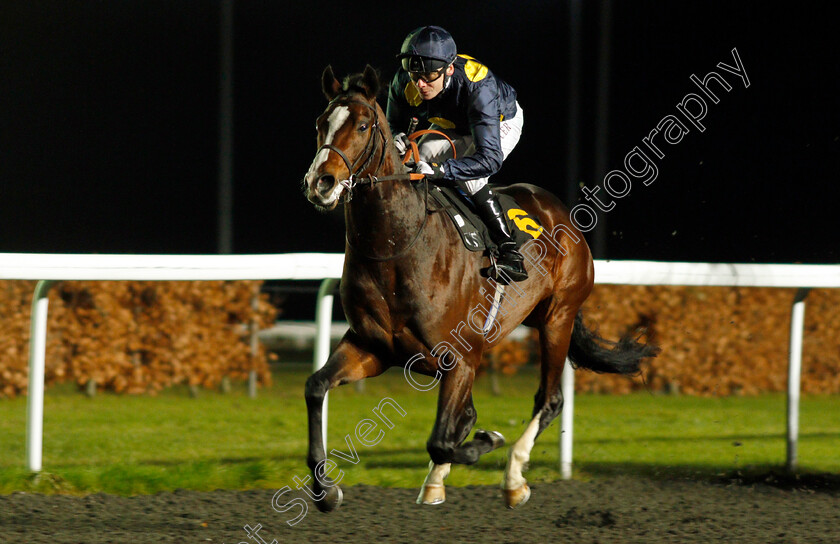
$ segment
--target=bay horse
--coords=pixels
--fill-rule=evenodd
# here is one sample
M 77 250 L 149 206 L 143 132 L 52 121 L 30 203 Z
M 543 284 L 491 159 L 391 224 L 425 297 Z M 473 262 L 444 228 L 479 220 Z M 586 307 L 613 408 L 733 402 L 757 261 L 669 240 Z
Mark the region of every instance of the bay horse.
M 322 74 L 322 90 L 330 104 L 316 121 L 318 150 L 302 185 L 307 199 L 321 211 L 333 210 L 345 196 L 346 247 L 340 294 L 349 329 L 323 367 L 308 378 L 305 389 L 309 429 L 308 465 L 313 474 L 314 501 L 321 511 L 331 511 L 340 505 L 343 491 L 325 473 L 326 455 L 322 434 L 322 408 L 326 392 L 334 387 L 381 374 L 391 366 L 411 366 L 405 370 L 439 379 L 437 417 L 426 446 L 432 462 L 417 503 L 436 504 L 445 501 L 444 482 L 452 463 L 473 464 L 484 454 L 505 444 L 499 432 L 477 431 L 471 441 L 465 442 L 477 418 L 470 391 L 484 350 L 522 323 L 538 329 L 541 355 L 540 379 L 530 423 L 510 449 L 501 489 L 508 507 L 518 507 L 531 495 L 522 471 L 537 437 L 562 410 L 563 400 L 559 384 L 567 355 L 577 368 L 630 375 L 638 374 L 642 358 L 655 356 L 659 349 L 627 337 L 613 344 L 585 329 L 579 309 L 593 287 L 593 261 L 586 242 L 570 220 L 569 212 L 555 196 L 535 185 L 517 184 L 497 190 L 514 197 L 524 211 L 540 220 L 544 235 L 537 248 L 543 257 L 531 260 L 529 280 L 507 287 L 519 300 L 499 311 L 491 339 L 483 328 L 463 323 L 474 308 L 484 308 L 488 280 L 479 274 L 489 260 L 480 253 L 467 251 L 446 214 L 429 211 L 428 182 L 410 180 L 396 152 L 386 118 L 376 99 L 381 84 L 376 71 L 368 65 L 362 73 L 349 76 L 340 84 L 329 65 Z

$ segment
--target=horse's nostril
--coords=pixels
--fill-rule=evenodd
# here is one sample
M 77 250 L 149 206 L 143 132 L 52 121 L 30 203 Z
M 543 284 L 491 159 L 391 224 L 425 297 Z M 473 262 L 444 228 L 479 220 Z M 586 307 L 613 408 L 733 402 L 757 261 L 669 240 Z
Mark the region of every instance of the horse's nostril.
M 322 175 L 318 180 L 316 186 L 316 191 L 321 194 L 323 194 L 331 190 L 335 184 L 335 180 L 334 176 L 330 175 Z

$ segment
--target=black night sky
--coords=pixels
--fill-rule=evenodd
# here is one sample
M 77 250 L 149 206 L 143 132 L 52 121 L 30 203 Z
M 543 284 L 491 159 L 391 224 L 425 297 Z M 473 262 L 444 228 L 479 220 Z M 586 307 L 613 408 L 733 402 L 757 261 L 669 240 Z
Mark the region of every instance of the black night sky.
M 688 94 L 699 92 L 688 77 L 718 70 L 732 86 L 706 113 L 704 133 L 691 128 L 679 144 L 664 146 L 657 179 L 648 187 L 639 182 L 599 222 L 606 225 L 606 258 L 736 262 L 840 263 L 835 206 L 840 170 L 840 77 L 836 21 L 825 14 L 827 3 L 683 2 L 663 1 L 612 1 L 609 49 L 609 97 L 606 170 L 596 171 L 597 84 L 602 1 L 582 4 L 579 151 L 580 183 L 598 186 L 607 170 L 622 168 L 625 157 Z M 36 2 L 12 0 L 0 3 L 0 252 L 111 253 L 216 253 L 217 217 L 220 9 L 209 0 Z M 287 2 L 236 0 L 235 7 L 234 253 L 343 252 L 342 213 L 318 214 L 300 193 L 300 181 L 314 154 L 314 120 L 326 105 L 318 83 L 324 66 L 331 63 L 338 75 L 362 70 L 368 62 L 389 79 L 397 67 L 394 57 L 406 32 L 425 23 L 447 27 L 463 52 L 478 58 L 517 89 L 525 115 L 524 136 L 494 181 L 535 183 L 554 191 L 571 206 L 583 200 L 579 189 L 570 194 L 567 169 L 569 102 L 569 3 L 564 1 L 477 2 Z M 751 85 L 716 67 L 719 62 L 734 65 L 731 49 L 737 48 Z

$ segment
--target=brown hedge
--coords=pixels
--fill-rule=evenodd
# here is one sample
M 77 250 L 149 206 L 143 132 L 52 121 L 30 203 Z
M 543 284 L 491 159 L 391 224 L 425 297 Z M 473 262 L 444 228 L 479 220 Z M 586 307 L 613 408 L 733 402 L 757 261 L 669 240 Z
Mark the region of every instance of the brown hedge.
M 260 382 L 268 384 L 271 379 L 264 350 L 260 347 L 253 357 L 248 339 L 248 325 L 254 320 L 259 327 L 270 325 L 276 313 L 264 295 L 258 295 L 261 281 L 220 282 L 61 282 L 51 290 L 46 355 L 46 383 L 72 381 L 83 387 L 93 380 L 98 388 L 121 393 L 153 393 L 175 384 L 216 388 L 225 376 L 234 379 L 246 379 L 251 368 L 256 369 Z M 28 371 L 29 316 L 35 281 L 0 281 L 0 396 L 10 397 L 26 391 Z M 255 309 L 251 306 L 255 294 L 258 302 Z
M 262 346 L 257 357 L 252 359 L 243 325 L 255 319 L 261 328 L 270 325 L 276 312 L 261 295 L 257 311 L 251 310 L 252 295 L 259 290 L 260 282 L 63 282 L 51 291 L 46 377 L 48 383 L 71 380 L 82 386 L 93 379 L 100 388 L 127 393 L 154 392 L 176 383 L 215 388 L 224 376 L 244 380 L 253 364 L 263 384 L 271 380 Z M 635 379 L 578 371 L 575 389 L 582 392 L 623 393 L 642 389 L 698 395 L 745 395 L 786 390 L 792 289 L 698 287 L 623 286 L 598 285 L 583 307 L 587 324 L 612 341 L 638 326 L 647 326 L 646 338 L 663 347 L 660 356 L 645 363 L 642 376 Z M 840 293 L 836 290 L 813 290 L 807 299 L 801 390 L 807 393 L 840 393 Z M 0 396 L 13 396 L 26 390 L 30 308 L 34 282 L 0 281 Z M 496 351 L 498 368 L 504 373 L 514 373 L 518 366 L 534 360 L 534 334 L 523 342 L 504 342 Z

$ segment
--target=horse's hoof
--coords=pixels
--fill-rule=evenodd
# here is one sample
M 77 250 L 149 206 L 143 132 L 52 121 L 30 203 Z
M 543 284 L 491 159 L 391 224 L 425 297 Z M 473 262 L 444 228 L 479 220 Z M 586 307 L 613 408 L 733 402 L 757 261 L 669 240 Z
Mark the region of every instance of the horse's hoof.
M 517 508 L 525 504 L 529 500 L 531 493 L 529 486 L 525 483 L 520 487 L 516 489 L 503 489 L 503 494 L 508 508 L 512 509 Z
M 322 500 L 315 501 L 316 507 L 322 512 L 327 513 L 339 508 L 343 500 L 343 493 L 341 489 L 338 485 L 336 485 L 326 489 L 326 494 Z
M 482 440 L 490 443 L 492 447 L 491 451 L 496 449 L 505 445 L 505 440 L 504 436 L 500 433 L 496 431 L 476 430 L 474 435 L 474 439 Z
M 432 505 L 436 505 L 445 502 L 445 488 L 443 485 L 431 484 L 423 486 L 419 495 L 416 501 L 417 504 Z

